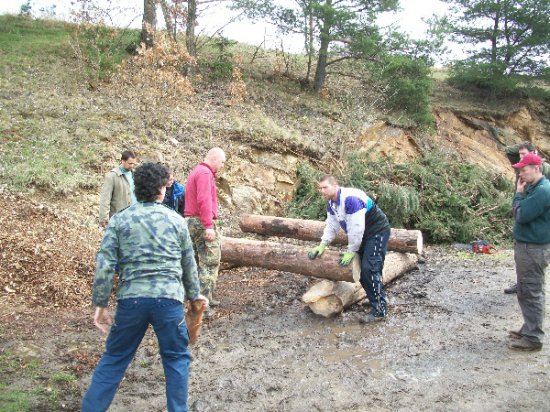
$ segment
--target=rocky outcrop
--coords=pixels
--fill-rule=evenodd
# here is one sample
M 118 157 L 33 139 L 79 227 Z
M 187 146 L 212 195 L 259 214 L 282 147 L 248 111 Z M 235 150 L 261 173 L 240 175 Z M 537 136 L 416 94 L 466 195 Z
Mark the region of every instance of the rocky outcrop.
M 487 114 L 460 112 L 449 109 L 439 109 L 434 112 L 436 126 L 435 135 L 420 135 L 415 131 L 396 127 L 381 121 L 365 124 L 353 142 L 341 142 L 346 149 L 345 155 L 352 151 L 367 153 L 373 158 L 386 157 L 397 163 L 406 163 L 412 161 L 425 148 L 436 145 L 445 152 L 456 154 L 467 163 L 474 163 L 484 169 L 500 173 L 513 180 L 514 174 L 509 162 L 504 153 L 504 147 L 526 141 L 533 142 L 542 153 L 550 153 L 550 121 L 543 105 L 539 107 L 523 107 L 507 114 Z M 284 204 L 291 200 L 295 189 L 296 173 L 299 162 L 310 159 L 304 154 L 274 152 L 242 144 L 232 150 L 239 155 L 232 156 L 230 165 L 224 173 L 220 183 L 222 201 L 228 206 L 239 213 L 249 213 L 279 215 Z

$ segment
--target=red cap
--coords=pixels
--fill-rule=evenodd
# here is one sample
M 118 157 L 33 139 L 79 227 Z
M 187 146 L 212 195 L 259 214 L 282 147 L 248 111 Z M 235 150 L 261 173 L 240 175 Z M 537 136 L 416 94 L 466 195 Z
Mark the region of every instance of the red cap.
M 513 168 L 519 169 L 524 167 L 528 165 L 541 165 L 542 163 L 542 159 L 537 155 L 533 153 L 529 153 L 524 155 L 522 159 L 517 163 L 513 164 Z

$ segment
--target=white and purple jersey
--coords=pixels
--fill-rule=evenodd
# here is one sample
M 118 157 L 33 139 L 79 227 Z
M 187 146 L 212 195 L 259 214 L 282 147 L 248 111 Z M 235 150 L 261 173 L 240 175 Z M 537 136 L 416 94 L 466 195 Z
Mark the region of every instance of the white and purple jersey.
M 336 201 L 329 200 L 327 207 L 327 215 L 326 224 L 321 241 L 328 244 L 334 239 L 341 228 L 345 231 L 348 237 L 348 251 L 356 252 L 359 250 L 365 234 L 375 234 L 390 227 L 386 216 L 377 206 L 372 199 L 361 190 L 354 188 L 347 188 L 341 187 L 338 191 Z

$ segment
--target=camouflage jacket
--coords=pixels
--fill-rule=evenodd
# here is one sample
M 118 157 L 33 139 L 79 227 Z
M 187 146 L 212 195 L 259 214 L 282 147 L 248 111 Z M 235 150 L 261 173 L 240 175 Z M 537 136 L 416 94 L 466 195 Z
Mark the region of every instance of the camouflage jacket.
M 182 216 L 159 203 L 138 203 L 112 216 L 107 226 L 96 259 L 96 267 L 93 287 L 92 302 L 95 306 L 106 307 L 112 290 L 115 268 L 118 263 L 119 283 L 117 293 L 117 300 L 138 297 L 169 298 L 183 301 L 184 295 L 189 299 L 195 299 L 199 293 L 199 284 L 193 248 L 185 220 Z

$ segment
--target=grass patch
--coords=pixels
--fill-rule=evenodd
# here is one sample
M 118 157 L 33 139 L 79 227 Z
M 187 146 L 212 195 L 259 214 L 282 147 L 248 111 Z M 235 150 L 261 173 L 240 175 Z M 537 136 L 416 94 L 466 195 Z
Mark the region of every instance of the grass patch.
M 57 59 L 65 53 L 65 48 L 68 44 L 70 37 L 70 25 L 61 21 L 49 20 L 37 20 L 26 17 L 9 15 L 0 15 L 0 60 L 5 64 L 21 64 L 21 59 L 29 60 L 40 59 L 46 59 L 50 61 Z
M 10 351 L 1 351 L 0 356 L 0 411 L 5 412 L 57 411 L 65 408 L 59 403 L 63 401 L 65 405 L 78 403 L 80 399 L 80 391 L 78 385 L 78 379 L 74 374 L 63 371 L 55 372 L 50 376 L 44 375 L 44 367 L 41 363 L 39 358 L 29 357 Z
M 0 410 L 4 412 L 16 412 L 29 411 L 32 399 L 32 395 L 25 391 L 14 389 L 10 386 L 0 383 Z
M 91 150 L 87 150 L 85 146 L 78 147 L 75 142 L 58 140 L 49 136 L 41 136 L 40 139 L 29 138 L 19 142 L 6 143 L 0 152 L 2 156 L 0 163 L 0 178 L 14 187 L 22 189 L 37 188 L 60 194 L 66 194 L 74 192 L 80 188 L 90 188 L 97 184 L 97 178 L 92 177 L 86 170 L 86 165 L 92 163 L 96 158 Z
M 74 374 L 66 372 L 57 372 L 52 375 L 51 380 L 57 383 L 72 383 L 77 381 L 77 377 Z

